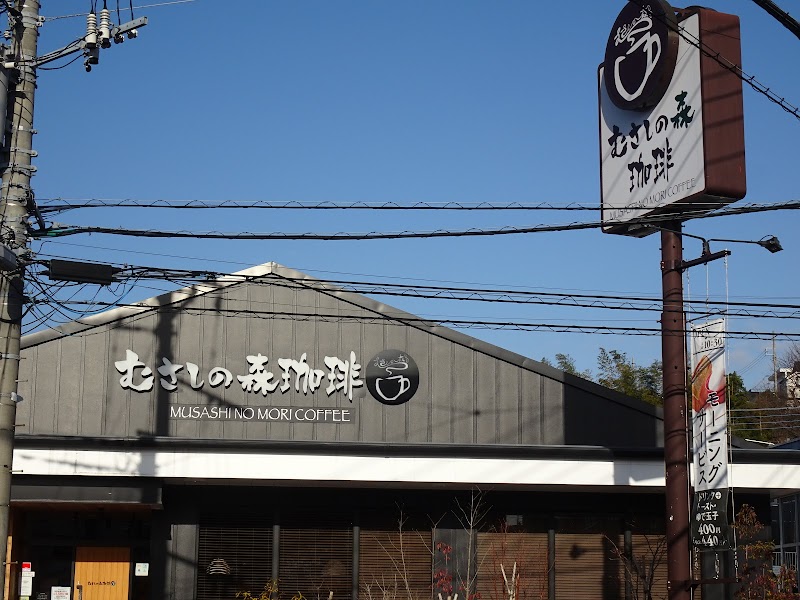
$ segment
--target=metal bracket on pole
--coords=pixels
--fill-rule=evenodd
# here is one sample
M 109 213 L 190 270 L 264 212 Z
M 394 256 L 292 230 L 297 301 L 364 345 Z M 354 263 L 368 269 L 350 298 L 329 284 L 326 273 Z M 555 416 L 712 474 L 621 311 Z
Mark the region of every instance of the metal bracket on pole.
M 32 157 L 38 157 L 38 151 L 35 150 L 16 147 L 11 147 L 9 150 L 10 153 L 21 153 L 26 154 Z
M 0 163 L 0 169 L 4 170 L 8 169 L 11 172 L 16 172 L 23 173 L 30 177 L 37 171 L 37 167 L 32 165 L 25 165 L 14 163 Z
M 705 264 L 710 262 L 730 255 L 732 251 L 726 250 L 705 254 L 696 259 L 681 262 L 680 270 L 682 271 L 697 265 Z
M 140 27 L 147 25 L 147 17 L 141 17 L 122 24 L 112 29 L 110 33 L 112 38 L 114 38 L 123 34 L 130 33 Z
M 86 46 L 82 40 L 80 43 L 68 46 L 40 56 L 29 61 L 35 68 L 59 59 L 84 50 Z M 124 34 L 134 32 L 137 28 L 146 26 L 148 21 L 147 17 L 141 17 L 113 28 L 111 32 L 112 36 L 121 36 Z

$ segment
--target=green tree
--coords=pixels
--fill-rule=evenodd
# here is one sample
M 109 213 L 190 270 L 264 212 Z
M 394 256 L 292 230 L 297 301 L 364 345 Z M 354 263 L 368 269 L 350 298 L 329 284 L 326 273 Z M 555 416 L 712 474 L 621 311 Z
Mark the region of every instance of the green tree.
M 663 371 L 661 361 L 656 360 L 647 366 L 639 366 L 624 353 L 614 350 L 608 350 L 600 348 L 598 356 L 598 383 L 616 390 L 632 397 L 637 398 L 654 405 L 661 405 L 663 401 L 662 384 Z
M 743 379 L 738 373 L 734 371 L 727 376 L 726 389 L 726 396 L 730 409 L 738 409 L 745 408 L 749 405 L 750 399 L 750 395 L 745 386 Z
M 569 354 L 555 353 L 555 360 L 556 361 L 555 368 L 556 368 L 570 374 L 589 380 L 593 380 L 591 370 L 579 371 L 576 365 L 574 358 Z M 554 366 L 552 362 L 546 358 L 542 358 L 541 361 L 549 366 Z
M 757 413 L 745 412 L 741 413 L 729 412 L 729 421 L 732 434 L 747 439 L 769 441 L 762 430 L 758 426 L 758 416 L 749 416 Z M 751 403 L 750 394 L 744 384 L 742 377 L 735 371 L 728 375 L 726 385 L 726 396 L 729 410 L 752 409 L 755 405 Z

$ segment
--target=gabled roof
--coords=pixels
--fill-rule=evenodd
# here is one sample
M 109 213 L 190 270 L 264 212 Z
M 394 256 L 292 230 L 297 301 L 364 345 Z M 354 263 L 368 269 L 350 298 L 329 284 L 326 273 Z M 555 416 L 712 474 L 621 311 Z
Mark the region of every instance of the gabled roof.
M 157 310 L 164 307 L 173 307 L 191 299 L 229 288 L 245 285 L 252 281 L 270 279 L 293 281 L 388 319 L 407 325 L 489 356 L 597 396 L 601 396 L 611 401 L 643 412 L 661 420 L 663 415 L 661 409 L 598 384 L 478 339 L 359 294 L 344 290 L 332 284 L 274 262 L 267 262 L 217 279 L 189 286 L 129 305 L 116 308 L 70 322 L 55 328 L 43 330 L 23 336 L 21 343 L 22 349 L 29 348 Z

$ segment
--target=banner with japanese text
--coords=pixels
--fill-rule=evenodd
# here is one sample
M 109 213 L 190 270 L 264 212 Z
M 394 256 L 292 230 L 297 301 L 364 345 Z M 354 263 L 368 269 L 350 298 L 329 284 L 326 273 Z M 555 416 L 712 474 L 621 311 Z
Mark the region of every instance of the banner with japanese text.
M 728 496 L 728 449 L 725 344 L 725 319 L 719 319 L 692 326 L 690 339 L 692 414 L 692 442 L 695 500 L 692 524 L 693 544 L 708 548 L 727 548 L 728 538 L 727 500 Z

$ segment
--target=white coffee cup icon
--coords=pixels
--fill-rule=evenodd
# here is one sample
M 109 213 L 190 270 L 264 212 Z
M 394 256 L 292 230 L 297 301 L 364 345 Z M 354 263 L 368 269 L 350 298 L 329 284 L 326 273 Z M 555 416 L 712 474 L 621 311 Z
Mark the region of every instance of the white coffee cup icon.
M 407 392 L 411 386 L 411 380 L 403 375 L 395 375 L 389 377 L 375 379 L 375 387 L 377 392 L 385 401 L 390 403 L 396 401 L 401 396 Z M 381 388 L 381 383 L 385 381 L 390 381 L 393 383 L 389 387 L 393 389 L 396 388 L 398 391 L 392 396 L 387 396 Z

